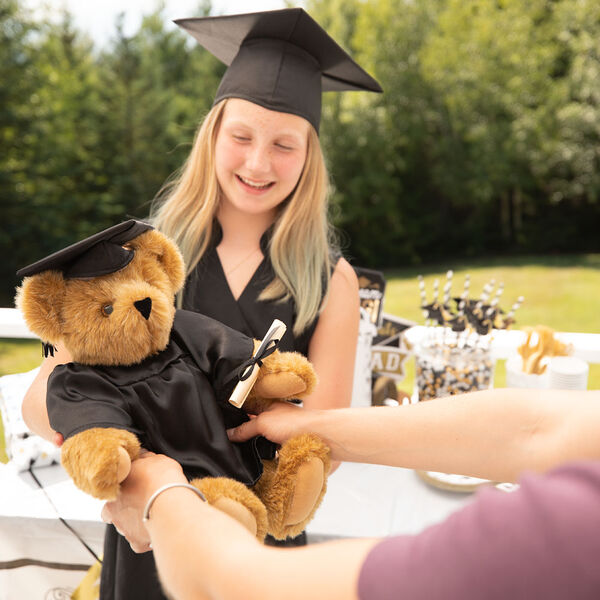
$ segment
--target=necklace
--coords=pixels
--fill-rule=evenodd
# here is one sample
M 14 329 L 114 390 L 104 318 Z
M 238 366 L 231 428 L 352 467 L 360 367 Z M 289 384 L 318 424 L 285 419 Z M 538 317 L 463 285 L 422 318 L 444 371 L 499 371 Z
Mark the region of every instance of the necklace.
M 233 267 L 224 272 L 226 277 L 235 271 L 241 266 L 244 264 L 258 252 L 260 252 L 260 248 L 255 248 L 252 252 L 239 262 Z

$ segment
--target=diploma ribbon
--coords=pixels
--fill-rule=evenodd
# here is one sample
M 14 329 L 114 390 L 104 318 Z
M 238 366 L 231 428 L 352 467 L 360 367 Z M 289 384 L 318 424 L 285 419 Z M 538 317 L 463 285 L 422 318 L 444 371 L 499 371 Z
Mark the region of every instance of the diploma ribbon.
M 271 339 L 260 355 L 258 353 L 254 355 L 239 367 L 236 373 L 238 377 L 239 381 L 245 381 L 251 376 L 255 365 L 262 368 L 263 360 L 275 351 L 279 343 L 280 339 Z
M 276 349 L 286 329 L 286 327 L 284 323 L 276 319 L 273 323 L 252 357 L 251 357 L 226 377 L 224 384 L 229 383 L 232 379 L 237 378 L 238 382 L 232 393 L 229 402 L 240 409 L 256 380 L 259 370 L 263 363 L 263 360 L 273 353 Z

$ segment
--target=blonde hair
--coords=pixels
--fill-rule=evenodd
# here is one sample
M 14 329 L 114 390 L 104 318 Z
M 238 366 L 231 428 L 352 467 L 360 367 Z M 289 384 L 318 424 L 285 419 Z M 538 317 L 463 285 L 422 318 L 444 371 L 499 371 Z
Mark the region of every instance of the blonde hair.
M 310 126 L 305 164 L 297 185 L 291 195 L 280 205 L 268 251 L 276 278 L 260 293 L 259 300 L 285 301 L 292 297 L 296 307 L 296 319 L 292 330 L 298 336 L 317 316 L 324 297 L 327 293 L 332 266 L 331 251 L 336 245 L 334 233 L 328 219 L 329 179 L 318 136 L 314 128 Z M 155 226 L 178 244 L 186 263 L 186 276 L 191 273 L 208 248 L 212 234 L 213 223 L 217 213 L 221 191 L 216 176 L 214 153 L 215 144 L 226 101 L 225 99 L 210 110 L 197 132 L 191 152 L 179 173 L 159 191 L 152 208 L 151 217 Z

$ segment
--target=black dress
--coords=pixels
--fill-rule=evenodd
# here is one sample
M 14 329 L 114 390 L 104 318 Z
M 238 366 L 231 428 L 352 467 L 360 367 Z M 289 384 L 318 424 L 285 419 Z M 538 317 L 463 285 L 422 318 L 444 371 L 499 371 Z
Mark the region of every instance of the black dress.
M 293 326 L 296 316 L 295 303 L 290 299 L 284 302 L 273 301 L 265 302 L 258 300 L 259 295 L 274 278 L 274 270 L 268 257 L 269 229 L 262 237 L 260 243 L 261 249 L 265 257 L 258 267 L 244 290 L 237 300 L 233 296 L 222 267 L 216 248 L 221 239 L 221 230 L 217 222 L 212 244 L 186 281 L 183 308 L 209 316 L 236 330 L 256 339 L 262 339 L 275 318 L 285 322 L 287 330 L 278 346 L 281 351 L 297 351 L 307 357 L 309 343 L 317 324 L 317 318 L 297 337 L 293 332 Z
M 279 345 L 281 351 L 297 351 L 307 356 L 309 343 L 317 324 L 318 317 L 298 336 L 294 336 L 293 329 L 296 313 L 295 306 L 292 300 L 281 302 L 263 302 L 258 300 L 258 296 L 275 275 L 268 254 L 269 230 L 261 237 L 261 249 L 265 257 L 253 275 L 247 286 L 237 300 L 233 297 L 216 250 L 222 236 L 220 226 L 216 222 L 211 246 L 186 281 L 183 303 L 183 308 L 206 315 L 252 338 L 262 339 L 275 318 L 284 322 L 288 328 Z M 105 538 L 100 594 L 100 600 L 167 600 L 161 590 L 152 553 L 134 554 L 127 541 L 117 533 L 113 526 L 108 526 Z M 305 545 L 306 537 L 303 532 L 298 537 L 280 542 L 267 536 L 266 543 L 274 545 Z

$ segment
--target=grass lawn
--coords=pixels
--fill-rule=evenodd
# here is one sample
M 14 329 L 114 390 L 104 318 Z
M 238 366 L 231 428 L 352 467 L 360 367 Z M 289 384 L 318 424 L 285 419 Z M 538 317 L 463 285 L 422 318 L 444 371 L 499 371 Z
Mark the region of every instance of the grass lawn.
M 41 363 L 42 359 L 41 345 L 39 341 L 31 340 L 0 339 L 0 376 L 13 373 L 25 372 L 37 367 Z M 4 443 L 4 434 L 2 420 L 0 417 L 0 462 L 6 462 L 8 459 L 5 452 Z
M 438 278 L 443 289 L 447 270 L 451 268 L 454 272 L 453 295 L 458 295 L 462 290 L 465 274 L 471 274 L 471 296 L 478 296 L 484 284 L 493 279 L 504 284 L 504 294 L 499 305 L 507 311 L 519 295 L 525 296 L 525 302 L 516 314 L 516 328 L 541 324 L 549 326 L 558 331 L 600 333 L 600 313 L 598 309 L 600 286 L 600 254 L 586 255 L 503 258 L 459 263 L 457 262 L 419 268 L 400 269 L 386 272 L 387 285 L 384 306 L 386 312 L 423 324 L 423 319 L 419 306 L 418 274 L 424 274 L 428 298 L 432 295 L 433 279 Z M 0 375 L 28 371 L 41 363 L 41 344 L 34 340 L 0 340 Z M 414 361 L 409 360 L 406 365 L 407 376 L 398 386 L 411 394 L 414 380 Z M 590 365 L 589 389 L 600 389 L 600 364 Z M 504 362 L 500 361 L 496 366 L 495 385 L 501 388 L 505 381 Z M 1 426 L 0 421 L 0 460 L 5 459 Z

